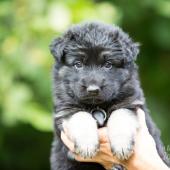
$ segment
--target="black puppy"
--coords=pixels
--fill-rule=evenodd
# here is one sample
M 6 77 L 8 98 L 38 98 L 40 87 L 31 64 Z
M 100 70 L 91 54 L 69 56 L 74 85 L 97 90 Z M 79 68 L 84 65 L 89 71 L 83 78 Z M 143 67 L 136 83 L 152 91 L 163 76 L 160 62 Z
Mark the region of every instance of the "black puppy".
M 135 61 L 139 51 L 138 44 L 133 42 L 126 33 L 124 33 L 119 27 L 98 23 L 87 23 L 73 26 L 61 37 L 54 40 L 50 47 L 52 53 L 56 61 L 54 65 L 53 76 L 54 111 L 54 120 L 55 130 L 51 156 L 51 170 L 101 170 L 105 169 L 101 165 L 93 163 L 82 163 L 74 161 L 70 161 L 67 156 L 68 150 L 62 142 L 60 138 L 60 133 L 63 128 L 63 125 L 67 127 L 70 137 L 74 143 L 75 147 L 75 152 L 83 157 L 93 157 L 97 153 L 99 145 L 97 130 L 97 123 L 92 113 L 96 110 L 103 110 L 106 114 L 106 121 L 103 121 L 102 125 L 107 126 L 109 138 L 113 154 L 122 160 L 127 159 L 130 157 L 133 150 L 134 140 L 134 136 L 139 125 L 134 111 L 129 108 L 134 108 L 139 106 L 146 112 L 146 120 L 149 131 L 155 140 L 157 149 L 160 156 L 167 165 L 170 165 L 169 161 L 165 152 L 160 138 L 160 134 L 150 117 L 146 108 L 145 102 L 138 78 L 137 68 Z

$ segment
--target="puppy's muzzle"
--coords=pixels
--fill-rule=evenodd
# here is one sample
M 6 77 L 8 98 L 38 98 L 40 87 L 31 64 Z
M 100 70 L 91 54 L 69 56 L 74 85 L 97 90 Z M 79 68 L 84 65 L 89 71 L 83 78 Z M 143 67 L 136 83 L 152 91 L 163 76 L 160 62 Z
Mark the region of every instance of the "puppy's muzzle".
M 87 88 L 87 92 L 89 96 L 97 96 L 98 95 L 100 91 L 100 87 L 96 85 L 89 85 Z

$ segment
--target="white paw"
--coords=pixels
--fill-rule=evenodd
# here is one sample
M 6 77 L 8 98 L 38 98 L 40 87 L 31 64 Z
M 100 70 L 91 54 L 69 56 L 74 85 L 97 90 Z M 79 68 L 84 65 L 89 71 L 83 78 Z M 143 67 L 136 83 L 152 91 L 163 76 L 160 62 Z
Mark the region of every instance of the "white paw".
M 116 137 L 115 135 L 115 137 L 111 142 L 111 146 L 112 152 L 115 156 L 116 155 L 117 158 L 121 160 L 128 160 L 129 158 L 132 154 L 133 153 L 134 141 L 132 137 L 118 136 Z
M 134 136 L 136 132 L 139 125 L 135 113 L 130 110 L 126 109 L 119 109 L 113 112 L 112 113 L 108 121 L 107 128 L 108 126 L 108 134 L 110 141 L 111 147 L 113 154 L 117 156 L 119 159 L 123 160 L 127 160 L 131 156 L 133 152 L 134 140 Z
M 89 140 L 88 141 L 88 137 L 85 138 L 84 136 L 84 141 L 82 138 L 82 141 L 75 141 L 75 153 L 79 155 L 84 158 L 91 158 L 95 156 L 99 149 L 99 145 L 98 138 L 96 137 L 94 137 Z
M 97 124 L 95 120 L 89 113 L 85 112 L 79 112 L 75 114 L 72 117 L 64 123 L 64 126 L 66 126 L 69 135 L 71 139 L 74 143 L 74 152 L 84 158 L 90 158 L 96 155 L 97 152 L 99 147 L 99 141 L 98 137 Z

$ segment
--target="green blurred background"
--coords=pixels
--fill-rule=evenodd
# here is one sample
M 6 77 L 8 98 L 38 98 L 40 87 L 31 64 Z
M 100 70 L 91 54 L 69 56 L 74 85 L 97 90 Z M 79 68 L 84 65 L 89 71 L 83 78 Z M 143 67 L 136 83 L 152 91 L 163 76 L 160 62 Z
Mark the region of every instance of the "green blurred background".
M 49 170 L 49 161 L 50 149 L 52 138 L 52 108 L 51 85 L 51 70 L 53 59 L 49 52 L 48 46 L 52 39 L 60 34 L 72 24 L 82 21 L 97 20 L 120 25 L 136 41 L 141 42 L 141 52 L 137 61 L 140 66 L 140 75 L 149 108 L 154 119 L 159 127 L 162 131 L 162 138 L 167 149 L 170 144 L 170 87 L 170 0 L 98 0 L 94 1 L 90 0 L 16 0 L 0 0 L 0 170 Z

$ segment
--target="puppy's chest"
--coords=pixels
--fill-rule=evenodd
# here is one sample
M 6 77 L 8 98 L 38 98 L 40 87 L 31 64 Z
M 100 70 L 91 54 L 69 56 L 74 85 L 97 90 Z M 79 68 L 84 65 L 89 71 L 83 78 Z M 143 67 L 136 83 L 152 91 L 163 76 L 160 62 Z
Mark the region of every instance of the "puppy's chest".
M 90 111 L 90 112 L 94 119 L 96 120 L 98 127 L 102 127 L 105 126 L 106 123 L 109 117 L 109 113 L 108 115 L 107 112 L 105 110 L 98 107 L 93 109 Z
M 116 109 L 114 109 L 110 106 L 107 104 L 100 106 L 86 106 L 84 107 L 85 111 L 86 111 L 91 114 L 96 121 L 99 128 L 100 127 L 104 127 L 106 124 L 111 114 L 111 112 L 115 110 Z
M 112 106 L 99 107 L 99 106 L 87 108 L 86 111 L 91 114 L 96 121 L 99 128 L 100 127 L 104 127 L 106 124 L 112 112 L 116 110 L 121 108 L 125 108 L 133 111 L 137 111 L 136 110 L 138 106 L 136 105 L 127 105 L 123 107 L 119 107 L 115 105 L 112 105 Z

